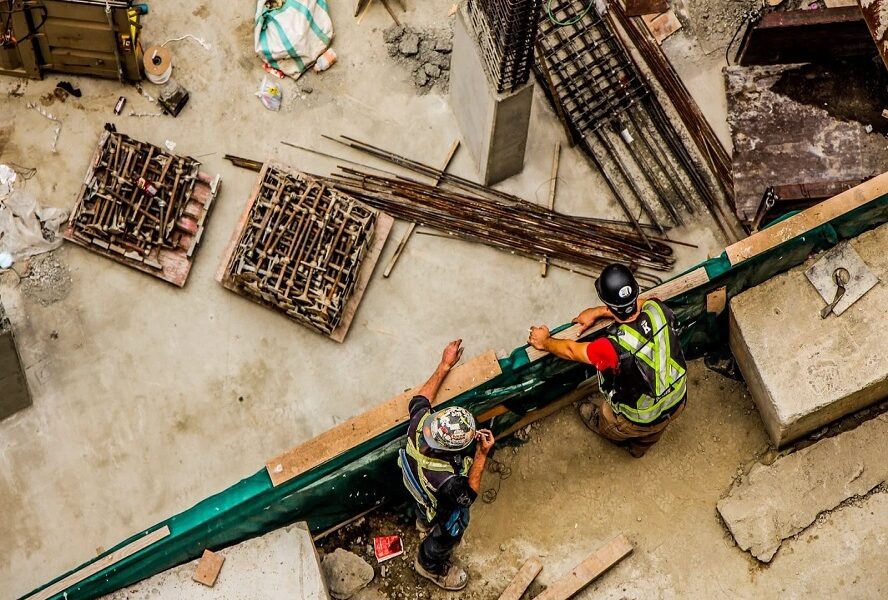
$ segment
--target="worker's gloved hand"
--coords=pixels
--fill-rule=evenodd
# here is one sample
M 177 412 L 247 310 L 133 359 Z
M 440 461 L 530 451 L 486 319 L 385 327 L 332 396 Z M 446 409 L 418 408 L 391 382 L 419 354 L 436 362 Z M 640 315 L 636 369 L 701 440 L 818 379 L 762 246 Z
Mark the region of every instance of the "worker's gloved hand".
M 440 364 L 448 370 L 452 369 L 459 361 L 462 355 L 464 348 L 461 347 L 461 339 L 456 339 L 458 340 L 451 341 L 444 350 Z
M 495 442 L 495 438 L 492 432 L 487 429 L 481 429 L 476 432 L 476 439 L 478 443 L 476 451 L 479 455 L 487 456 L 493 447 Z
M 548 327 L 542 325 L 529 328 L 529 337 L 527 343 L 536 349 L 541 351 L 545 350 L 544 343 L 550 336 L 550 331 Z

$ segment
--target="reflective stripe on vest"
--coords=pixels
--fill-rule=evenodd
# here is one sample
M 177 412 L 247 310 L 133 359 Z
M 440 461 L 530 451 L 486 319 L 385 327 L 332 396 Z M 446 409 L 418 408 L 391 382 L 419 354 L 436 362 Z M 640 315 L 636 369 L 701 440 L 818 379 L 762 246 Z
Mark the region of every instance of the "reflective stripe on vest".
M 625 324 L 621 325 L 613 338 L 620 347 L 631 353 L 633 357 L 649 369 L 652 373 L 654 397 L 642 393 L 635 407 L 620 403 L 611 403 L 614 411 L 637 423 L 651 423 L 683 399 L 687 391 L 685 369 L 678 364 L 671 352 L 670 332 L 666 317 L 659 305 L 653 301 L 646 301 L 641 309 L 648 317 L 654 330 L 650 339 Z
M 423 428 L 426 421 L 432 414 L 428 413 L 418 422 L 415 439 L 408 439 L 406 447 L 406 454 L 416 462 L 417 472 L 415 479 L 409 465 L 400 455 L 399 462 L 402 469 L 405 486 L 417 502 L 425 508 L 428 521 L 433 520 L 437 512 L 437 500 L 434 493 L 438 491 L 426 477 L 424 471 L 431 471 L 447 473 L 455 476 L 456 473 L 451 463 L 447 461 L 426 456 L 419 451 Z M 459 475 L 467 476 L 473 462 L 470 457 L 464 457 Z M 418 479 L 419 488 L 415 487 Z

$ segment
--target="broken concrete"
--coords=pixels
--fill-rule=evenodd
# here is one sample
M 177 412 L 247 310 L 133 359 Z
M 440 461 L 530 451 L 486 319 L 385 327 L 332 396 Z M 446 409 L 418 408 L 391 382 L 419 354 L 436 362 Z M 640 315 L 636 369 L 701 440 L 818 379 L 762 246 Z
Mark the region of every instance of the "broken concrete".
M 734 485 L 728 496 L 718 502 L 717 508 L 740 548 L 748 551 L 760 561 L 770 562 L 780 548 L 782 541 L 799 533 L 812 524 L 822 513 L 832 510 L 848 499 L 867 494 L 888 480 L 888 447 L 884 442 L 888 433 L 888 414 L 883 414 L 853 430 L 823 440 L 778 460 L 772 465 L 756 465 L 740 483 Z
M 366 587 L 373 579 L 375 574 L 373 568 L 366 560 L 351 552 L 338 547 L 333 553 L 324 556 L 321 566 L 329 588 L 330 594 L 335 598 L 341 600 L 347 600 Z
M 820 258 L 813 257 L 803 264 L 733 298 L 730 304 L 730 345 L 761 414 L 772 442 L 778 447 L 839 418 L 888 396 L 888 363 L 885 359 L 882 317 L 888 297 L 888 255 L 884 250 L 888 245 L 888 225 L 884 225 L 853 240 L 849 243 L 882 282 L 869 291 L 843 314 L 822 319 L 819 313 L 826 303 L 807 279 L 804 272 Z
M 104 597 L 105 600 L 182 600 L 186 599 L 239 600 L 246 598 L 260 598 L 264 600 L 328 600 L 329 596 L 325 587 L 312 537 L 305 523 L 298 523 L 216 552 L 224 557 L 224 565 L 213 587 L 208 587 L 193 580 L 198 559 L 164 572 Z
M 452 47 L 452 32 L 450 28 L 430 29 L 415 28 L 408 26 L 394 25 L 383 31 L 383 39 L 387 46 L 389 56 L 410 69 L 415 86 L 425 92 L 437 85 L 442 91 L 446 91 L 449 85 L 450 54 Z

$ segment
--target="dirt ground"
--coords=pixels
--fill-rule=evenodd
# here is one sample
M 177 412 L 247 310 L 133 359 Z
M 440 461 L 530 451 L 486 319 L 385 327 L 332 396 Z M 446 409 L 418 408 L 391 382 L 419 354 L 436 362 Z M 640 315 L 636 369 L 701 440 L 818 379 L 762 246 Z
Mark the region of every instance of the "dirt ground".
M 495 502 L 476 501 L 467 535 L 455 555 L 468 569 L 472 579 L 460 598 L 495 600 L 526 559 L 537 556 L 545 566 L 527 595 L 529 599 L 615 535 L 625 534 L 635 547 L 632 554 L 576 597 L 622 600 L 656 598 L 802 598 L 818 597 L 875 598 L 888 587 L 888 577 L 879 565 L 888 559 L 888 537 L 882 525 L 888 512 L 888 495 L 883 487 L 834 509 L 784 545 L 770 565 L 763 565 L 738 548 L 717 514 L 716 503 L 757 461 L 771 463 L 777 455 L 771 448 L 754 405 L 743 384 L 708 371 L 700 360 L 690 364 L 690 395 L 688 407 L 649 454 L 638 460 L 587 430 L 571 406 L 531 427 L 527 443 L 500 446 L 493 457 L 511 470 L 511 476 L 501 480 L 497 473 L 485 472 L 482 488 L 498 490 Z M 342 546 L 358 553 L 375 566 L 377 577 L 370 587 L 391 600 L 452 599 L 455 595 L 442 592 L 413 573 L 412 562 L 419 541 L 411 521 L 396 513 L 372 513 L 370 517 L 320 541 L 321 552 Z M 398 533 L 405 539 L 406 554 L 377 566 L 372 553 L 372 536 Z M 881 405 L 812 436 L 833 435 L 886 408 Z

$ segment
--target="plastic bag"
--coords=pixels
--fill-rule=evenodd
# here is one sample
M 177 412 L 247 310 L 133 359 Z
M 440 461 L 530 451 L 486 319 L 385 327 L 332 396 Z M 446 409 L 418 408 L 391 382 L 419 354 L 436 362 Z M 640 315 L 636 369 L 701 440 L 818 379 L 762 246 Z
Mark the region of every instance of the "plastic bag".
M 282 92 L 281 87 L 273 83 L 269 82 L 268 77 L 264 76 L 262 81 L 256 94 L 260 99 L 266 108 L 273 111 L 278 111 L 280 108 L 282 100 Z
M 32 194 L 17 190 L 0 197 L 0 253 L 8 253 L 16 261 L 52 250 L 60 246 L 63 240 L 59 232 L 60 227 L 68 218 L 68 212 L 57 208 L 41 208 Z M 46 231 L 51 242 L 43 236 Z

